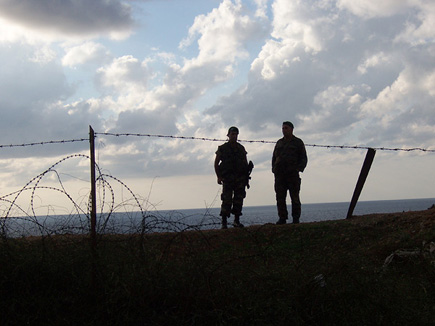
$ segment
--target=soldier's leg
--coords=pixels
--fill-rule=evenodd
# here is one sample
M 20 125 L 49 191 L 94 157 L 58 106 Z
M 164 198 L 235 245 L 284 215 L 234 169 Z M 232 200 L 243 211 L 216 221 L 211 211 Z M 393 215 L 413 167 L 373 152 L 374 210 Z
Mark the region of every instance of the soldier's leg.
M 221 200 L 222 200 L 220 216 L 222 217 L 222 229 L 227 228 L 227 218 L 230 216 L 231 210 L 232 201 L 233 193 L 232 185 L 229 183 L 224 183 L 223 186 L 223 190 L 221 196 Z
M 290 196 L 292 205 L 292 211 L 293 223 L 299 223 L 299 221 L 301 214 L 301 209 L 300 192 L 301 180 L 299 176 L 291 179 L 289 183 Z
M 231 212 L 235 215 L 240 216 L 242 215 L 242 210 L 244 198 L 246 197 L 246 193 L 245 186 L 244 182 L 239 182 L 235 184 L 234 189 L 234 194 L 232 202 L 232 208 Z
M 288 217 L 288 213 L 286 201 L 287 193 L 287 184 L 285 178 L 275 177 L 275 182 L 274 187 L 276 195 L 277 208 L 279 219 L 280 220 L 276 223 L 279 224 L 285 224 Z
M 227 226 L 227 221 L 228 217 L 226 216 L 222 216 L 222 220 L 221 229 L 225 229 L 229 228 Z
M 243 227 L 243 226 L 240 222 L 240 217 L 242 214 L 243 201 L 246 196 L 245 181 L 246 180 L 241 180 L 235 185 L 234 192 L 232 211 L 231 212 L 235 215 L 234 224 L 232 224 L 236 227 Z

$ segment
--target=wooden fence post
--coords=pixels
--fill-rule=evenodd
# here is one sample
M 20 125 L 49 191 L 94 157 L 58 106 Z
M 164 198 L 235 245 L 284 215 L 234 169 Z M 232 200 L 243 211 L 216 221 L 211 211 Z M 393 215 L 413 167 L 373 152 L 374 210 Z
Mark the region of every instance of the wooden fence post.
M 96 248 L 96 187 L 95 164 L 95 136 L 94 131 L 90 125 L 89 130 L 90 152 L 90 159 L 91 181 L 91 213 L 90 211 L 91 219 L 91 228 L 90 233 L 91 241 L 91 245 L 94 251 Z
M 349 208 L 346 219 L 349 219 L 352 215 L 355 207 L 357 203 L 363 187 L 371 167 L 376 152 L 373 148 L 369 148 L 366 155 L 360 174 L 355 188 L 351 202 Z

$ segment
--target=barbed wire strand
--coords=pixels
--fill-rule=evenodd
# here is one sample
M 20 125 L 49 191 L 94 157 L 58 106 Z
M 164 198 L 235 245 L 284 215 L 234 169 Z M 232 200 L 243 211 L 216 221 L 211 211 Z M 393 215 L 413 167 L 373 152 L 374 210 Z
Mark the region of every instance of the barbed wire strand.
M 17 144 L 4 145 L 0 145 L 0 148 L 5 148 L 22 147 L 26 147 L 39 145 L 54 144 L 58 144 L 71 143 L 78 142 L 89 141 L 89 138 L 81 138 L 81 139 L 61 140 L 57 140 L 45 141 L 29 143 Z
M 418 147 L 412 148 L 399 148 L 377 147 L 353 145 L 335 145 L 313 144 L 305 144 L 306 147 L 313 147 L 332 149 L 372 149 L 380 151 L 402 151 L 409 152 L 414 151 L 431 152 L 435 152 L 435 149 L 427 149 Z M 105 133 L 95 132 L 95 136 L 99 135 L 106 136 L 112 136 L 119 137 L 123 136 L 127 137 L 131 136 L 136 137 L 163 138 L 189 140 L 195 140 L 217 142 L 223 142 L 227 141 L 226 139 L 208 138 L 204 137 L 182 136 L 152 134 L 130 133 Z M 0 145 L 0 149 L 3 148 L 24 147 L 41 145 L 52 144 L 59 144 L 89 141 L 89 138 L 80 138 L 82 139 L 61 140 L 45 141 L 39 142 L 18 144 Z M 276 141 L 264 140 L 244 140 L 242 139 L 238 142 L 249 143 L 276 144 Z
M 96 132 L 95 135 L 113 136 L 117 137 L 126 136 L 158 138 L 180 139 L 187 140 L 196 140 L 218 142 L 224 142 L 228 140 L 222 139 L 200 137 L 182 136 L 167 135 L 151 134 L 129 133 L 100 133 Z M 311 144 L 305 144 L 305 146 L 312 147 L 328 148 L 345 149 L 370 149 L 370 148 L 381 151 L 404 151 L 408 152 L 412 151 L 435 152 L 435 150 L 420 148 L 398 148 L 376 147 L 365 146 L 351 145 L 333 145 Z M 253 143 L 275 144 L 277 141 L 261 140 L 240 140 L 238 142 Z

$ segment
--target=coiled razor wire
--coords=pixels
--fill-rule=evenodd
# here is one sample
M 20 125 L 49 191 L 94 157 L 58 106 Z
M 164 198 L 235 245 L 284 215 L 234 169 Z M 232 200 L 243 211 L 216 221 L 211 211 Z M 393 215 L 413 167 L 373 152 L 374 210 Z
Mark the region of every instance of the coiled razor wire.
M 60 175 L 56 168 L 62 163 L 70 159 L 77 158 L 90 159 L 88 155 L 76 154 L 63 158 L 29 181 L 19 190 L 6 195 L 0 196 L 0 203 L 7 204 L 0 217 L 0 236 L 4 239 L 11 237 L 19 237 L 32 235 L 45 237 L 53 235 L 72 234 L 87 234 L 90 229 L 90 194 L 84 209 L 68 192 L 64 186 Z M 142 236 L 146 233 L 155 232 L 180 232 L 190 230 L 199 230 L 220 227 L 220 219 L 206 212 L 200 221 L 189 223 L 189 217 L 177 212 L 173 212 L 163 216 L 157 212 L 150 214 L 140 201 L 139 197 L 121 180 L 108 174 L 101 173 L 100 167 L 96 165 L 99 176 L 96 180 L 100 190 L 100 200 L 99 204 L 101 211 L 98 215 L 98 234 L 138 234 Z M 52 214 L 45 216 L 38 216 L 35 207 L 35 199 L 38 190 L 46 190 L 56 192 L 66 196 L 69 202 L 73 204 L 73 209 L 69 215 Z M 127 191 L 131 198 L 116 204 L 115 191 L 110 180 L 118 184 Z M 49 173 L 54 173 L 59 183 L 58 187 L 40 185 L 43 180 Z M 30 192 L 30 204 L 27 211 L 18 204 L 19 196 Z M 20 217 L 14 216 L 13 210 L 18 210 Z M 134 211 L 127 210 L 126 206 L 133 207 Z M 49 206 L 53 213 L 55 207 Z

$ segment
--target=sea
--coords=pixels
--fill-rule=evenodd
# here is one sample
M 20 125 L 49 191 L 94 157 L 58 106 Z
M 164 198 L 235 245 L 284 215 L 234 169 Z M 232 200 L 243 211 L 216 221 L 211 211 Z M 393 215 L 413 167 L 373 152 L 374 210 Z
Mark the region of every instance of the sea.
M 219 215 L 220 207 L 208 208 L 172 210 L 150 210 L 126 212 L 112 212 L 97 214 L 97 232 L 101 234 L 129 234 L 163 232 L 182 232 L 190 230 L 196 230 L 219 229 L 221 225 L 221 220 Z M 25 217 L 0 219 L 0 229 L 4 237 L 20 237 L 65 234 L 85 234 L 89 232 L 90 224 L 89 215 L 56 215 L 32 217 Z M 423 199 L 383 200 L 371 201 L 359 201 L 354 209 L 353 216 L 377 213 L 390 213 L 425 210 L 435 205 L 435 198 L 425 198 Z M 303 204 L 300 222 L 304 223 L 346 219 L 350 202 Z M 243 207 L 243 214 L 240 222 L 246 226 L 274 223 L 278 220 L 276 205 L 268 206 L 251 206 Z M 228 222 L 231 228 L 232 217 Z M 289 213 L 291 210 L 290 204 L 288 205 Z

